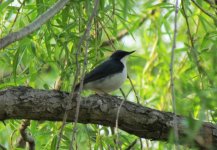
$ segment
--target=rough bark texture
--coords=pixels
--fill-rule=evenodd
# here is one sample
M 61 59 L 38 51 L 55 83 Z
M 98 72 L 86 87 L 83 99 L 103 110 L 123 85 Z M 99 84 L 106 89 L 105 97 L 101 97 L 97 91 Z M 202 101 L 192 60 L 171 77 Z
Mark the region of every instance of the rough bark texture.
M 39 120 L 62 121 L 66 105 L 66 102 L 62 101 L 69 94 L 64 92 L 34 89 L 27 87 L 14 87 L 9 89 L 0 91 L 0 120 L 11 119 L 24 119 Z M 137 136 L 143 138 L 161 141 L 169 141 L 169 136 L 174 125 L 173 113 L 159 111 L 149 108 L 127 101 L 126 100 L 120 110 L 118 127 L 123 130 L 129 133 Z M 92 96 L 82 98 L 78 122 L 87 124 L 88 123 L 99 124 L 113 127 L 115 126 L 116 114 L 119 106 L 122 100 L 113 96 L 106 96 L 90 95 Z M 204 149 L 217 149 L 217 127 L 210 123 L 203 122 L 197 134 L 192 140 L 194 141 L 194 146 Z M 190 134 L 190 130 L 184 125 L 185 119 L 190 119 L 181 116 L 177 116 L 178 120 L 178 129 L 180 141 L 180 144 L 189 144 L 190 140 L 185 138 Z M 70 122 L 74 120 L 76 104 L 76 101 L 72 101 L 67 120 Z

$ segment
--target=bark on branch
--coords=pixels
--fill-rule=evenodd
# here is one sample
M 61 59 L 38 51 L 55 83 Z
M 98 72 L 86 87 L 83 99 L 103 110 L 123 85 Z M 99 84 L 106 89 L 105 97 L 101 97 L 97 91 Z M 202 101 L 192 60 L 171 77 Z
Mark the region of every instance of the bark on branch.
M 66 105 L 66 103 L 62 100 L 69 94 L 64 92 L 58 91 L 33 89 L 29 87 L 15 87 L 0 91 L 0 120 L 11 119 L 26 119 L 39 120 L 58 121 L 62 121 Z M 174 113 L 164 112 L 145 107 L 128 101 L 125 101 L 120 110 L 119 119 L 119 128 L 129 133 L 137 136 L 143 138 L 161 141 L 169 141 L 169 136 L 174 126 Z M 104 96 L 92 95 L 88 97 L 82 97 L 78 122 L 86 124 L 88 123 L 99 124 L 114 127 L 116 119 L 116 114 L 119 106 L 122 100 L 119 98 L 112 96 Z M 202 149 L 217 149 L 217 127 L 210 123 L 203 122 L 197 134 L 193 139 L 194 145 Z M 190 134 L 188 128 L 183 123 L 188 118 L 180 116 L 177 116 L 179 139 L 180 137 L 180 144 L 189 144 L 189 139 L 184 139 Z M 76 106 L 76 101 L 72 101 L 67 120 L 69 122 L 74 121 Z

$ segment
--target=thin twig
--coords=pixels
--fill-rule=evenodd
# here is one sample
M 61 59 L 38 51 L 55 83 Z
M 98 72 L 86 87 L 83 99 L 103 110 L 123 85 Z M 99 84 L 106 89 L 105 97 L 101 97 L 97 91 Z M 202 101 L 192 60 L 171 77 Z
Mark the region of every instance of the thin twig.
M 129 75 L 127 75 L 127 77 L 129 80 L 132 88 L 136 97 L 137 103 L 138 104 L 140 104 L 139 99 L 139 97 L 136 91 L 132 81 Z
M 191 43 L 190 52 L 192 54 L 193 58 L 193 60 L 196 66 L 197 66 L 197 71 L 198 69 L 199 74 L 203 74 L 207 76 L 208 79 L 211 86 L 213 86 L 213 82 L 212 81 L 208 75 L 206 71 L 202 66 L 200 63 L 198 56 L 198 53 L 195 47 L 194 43 L 194 39 L 191 33 L 190 26 L 188 19 L 188 18 L 185 7 L 184 2 L 185 1 L 181 1 L 183 11 L 183 15 L 185 19 L 187 26 L 187 33 L 190 39 L 190 45 Z M 200 75 L 201 80 L 202 80 L 202 76 Z
M 194 40 L 191 34 L 190 27 L 187 14 L 186 13 L 185 6 L 184 5 L 184 1 L 181 1 L 183 11 L 183 15 L 186 21 L 187 27 L 187 32 L 189 36 L 191 43 L 191 45 L 194 49 Z
M 197 66 L 199 73 L 200 71 L 199 66 L 200 66 L 197 54 L 198 53 L 195 48 L 194 43 L 194 39 L 191 33 L 190 27 L 187 14 L 186 13 L 185 6 L 184 5 L 184 1 L 182 1 L 181 4 L 182 4 L 183 14 L 184 17 L 187 25 L 187 33 L 190 39 L 191 49 L 191 51 L 193 55 L 194 60 Z
M 184 16 L 187 26 L 187 33 L 190 39 L 191 49 L 191 51 L 193 55 L 194 60 L 197 66 L 199 72 L 200 74 L 200 66 L 198 58 L 198 54 L 196 53 L 198 53 L 195 48 L 194 43 L 194 39 L 191 33 L 190 27 L 187 14 L 186 15 L 185 5 L 184 7 L 184 3 L 182 0 L 181 5 L 182 3 L 183 15 Z
M 116 38 L 110 38 L 109 40 L 105 41 L 101 44 L 101 47 L 109 46 L 115 43 L 115 41 L 120 41 L 121 39 L 129 34 L 129 31 L 127 30 L 123 30 L 123 32 L 122 30 Z
M 64 114 L 61 128 L 59 134 L 57 142 L 56 149 L 57 150 L 60 148 L 60 143 L 62 138 L 63 130 L 66 124 L 66 122 L 68 115 L 69 109 L 70 111 L 71 103 L 70 103 L 72 100 L 74 96 L 75 98 L 74 92 L 78 77 L 80 70 L 80 66 L 78 61 L 78 57 L 80 53 L 81 46 L 83 42 L 82 40 L 81 42 L 81 38 L 79 42 L 80 47 L 77 50 L 75 56 L 76 67 L 75 70 L 74 78 L 72 86 L 70 95 L 63 100 L 67 103 L 66 108 Z M 80 16 L 79 19 L 79 32 L 81 31 L 80 28 Z M 65 68 L 68 63 L 66 61 L 65 63 Z M 72 46 L 72 52 L 74 46 Z M 62 79 L 61 78 L 59 82 L 61 82 Z M 80 93 L 80 88 L 79 91 Z
M 24 4 L 25 6 L 25 0 L 21 3 L 21 4 L 17 11 L 17 13 L 13 22 L 10 29 L 9 34 L 11 32 L 17 19 L 21 9 L 23 6 Z
M 204 8 L 200 6 L 195 0 L 191 0 L 203 13 L 207 15 L 214 20 L 217 21 L 217 20 L 216 16 L 210 13 L 204 9 L 202 9 Z
M 73 80 L 73 85 L 71 91 L 71 93 L 62 101 L 66 102 L 66 105 L 64 114 L 61 127 L 58 137 L 56 146 L 56 150 L 58 150 L 60 147 L 60 145 L 63 133 L 63 130 L 66 124 L 67 116 L 68 118 L 68 113 L 70 109 L 71 105 L 71 103 L 70 103 L 73 98 L 74 94 L 73 95 L 75 87 L 78 75 L 78 71 L 77 70 L 79 70 L 78 67 L 76 67 L 76 71 L 74 81 Z M 58 90 L 59 90 L 59 89 L 61 86 L 62 79 L 62 75 L 58 78 L 60 79 L 56 81 L 58 81 L 57 85 L 58 83 L 58 86 L 55 85 L 55 89 Z M 68 64 L 66 60 L 65 63 L 64 68 L 66 68 Z M 77 57 L 76 60 L 77 62 Z
M 64 113 L 64 115 L 61 127 L 58 137 L 56 146 L 56 150 L 58 150 L 60 147 L 60 143 L 62 138 L 63 132 L 63 130 L 66 124 L 66 122 L 68 115 L 68 110 L 66 109 Z M 69 98 L 68 101 L 70 100 Z
M 119 143 L 119 139 L 118 126 L 119 117 L 120 111 L 121 108 L 124 103 L 125 100 L 126 102 L 126 97 L 122 89 L 120 87 L 120 90 L 124 98 L 121 102 L 119 107 L 118 108 L 116 117 L 115 126 L 116 136 L 117 134 L 116 139 L 116 144 L 118 147 Z
M 83 69 L 82 71 L 82 75 L 79 88 L 78 95 L 76 98 L 77 103 L 76 107 L 76 111 L 74 125 L 73 129 L 72 138 L 70 144 L 70 150 L 74 149 L 73 148 L 73 143 L 76 132 L 77 125 L 79 113 L 80 105 L 81 98 L 80 93 L 83 87 L 83 84 L 85 73 L 87 63 L 88 45 L 88 38 L 90 33 L 92 21 L 95 17 L 97 14 L 98 7 L 99 3 L 99 0 L 95 0 L 94 5 L 93 11 L 88 21 L 87 27 L 85 31 L 83 36 L 81 38 L 78 45 L 77 53 L 80 53 L 81 49 L 81 47 L 84 41 L 86 40 L 85 56 Z
M 21 39 L 25 37 L 33 32 L 39 28 L 50 19 L 61 10 L 62 10 L 65 5 L 70 1 L 68 0 L 60 0 L 51 7 L 44 13 L 41 15 L 34 21 L 30 24 L 16 32 L 13 32 L 9 34 L 1 39 L 0 40 L 0 49 L 1 49 L 16 41 Z
M 74 93 L 75 88 L 78 78 L 78 77 L 80 73 L 80 66 L 78 58 L 80 54 L 81 50 L 81 46 L 84 40 L 84 39 L 81 38 L 78 45 L 78 49 L 76 50 L 75 57 L 76 66 L 75 71 L 75 75 L 73 83 L 72 89 L 73 95 Z M 79 29 L 79 32 L 81 32 L 81 17 L 79 14 L 78 22 L 79 26 L 78 25 Z M 70 148 L 68 149 L 73 149 L 73 143 L 74 137 L 73 137 L 74 135 L 72 134 L 72 139 L 70 143 Z M 82 86 L 81 88 L 79 85 L 79 89 L 78 94 L 80 94 Z M 77 148 L 77 142 L 76 144 L 76 150 Z M 74 95 L 75 97 L 78 95 Z M 78 101 L 77 97 L 76 100 L 77 101 Z M 86 58 L 86 55 L 85 56 Z M 73 129 L 74 131 L 74 128 Z
M 76 65 L 75 74 L 72 86 L 70 95 L 65 99 L 65 100 L 67 104 L 66 110 L 65 110 L 62 124 L 58 139 L 57 145 L 56 148 L 58 150 L 60 145 L 61 140 L 62 138 L 63 130 L 66 124 L 66 120 L 68 116 L 68 112 L 70 109 L 71 105 L 70 103 L 74 96 L 75 96 L 74 93 L 75 88 L 78 77 L 80 70 L 80 66 L 78 60 L 78 56 L 80 52 L 77 51 L 76 53 L 75 62 L 76 60 Z M 79 19 L 79 32 L 81 31 L 80 28 L 80 16 Z M 67 63 L 67 61 L 65 65 L 66 67 Z M 72 48 L 73 50 L 73 45 Z
M 170 71 L 170 82 L 172 99 L 172 103 L 173 113 L 176 114 L 176 107 L 175 92 L 174 85 L 175 87 L 174 82 L 174 73 L 173 75 L 174 69 L 174 56 L 176 45 L 177 29 L 177 25 L 178 9 L 178 0 L 176 0 L 175 6 L 175 10 L 174 27 L 173 43 L 171 53 Z M 175 139 L 175 143 L 177 143 L 179 138 L 178 134 L 177 119 L 176 115 L 174 115 L 174 127 Z M 177 149 L 179 149 L 179 147 L 177 144 Z
M 103 23 L 102 24 L 100 20 L 99 22 L 106 35 L 108 39 L 108 41 L 106 42 L 108 42 L 111 47 L 112 45 L 112 47 L 115 51 L 116 49 L 114 45 L 114 42 L 111 41 L 113 41 L 109 36 L 108 32 L 107 32 L 105 27 Z M 101 47 L 103 45 L 102 43 Z M 103 41 L 103 43 L 104 43 L 104 42 Z
M 137 139 L 136 139 L 124 150 L 131 150 L 133 148 L 137 141 Z

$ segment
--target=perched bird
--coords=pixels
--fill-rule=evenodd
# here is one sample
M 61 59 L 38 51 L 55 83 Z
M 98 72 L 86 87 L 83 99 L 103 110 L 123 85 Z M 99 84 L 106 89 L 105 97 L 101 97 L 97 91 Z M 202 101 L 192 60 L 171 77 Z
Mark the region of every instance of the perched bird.
M 136 51 L 126 52 L 128 51 L 117 50 L 105 61 L 101 64 L 96 67 L 91 71 L 85 75 L 83 83 L 83 89 L 87 89 L 92 90 L 99 94 L 108 93 L 120 88 L 123 83 L 126 79 L 127 78 L 127 74 L 126 57 Z M 80 84 L 80 83 L 76 85 L 75 90 L 76 91 L 78 91 Z

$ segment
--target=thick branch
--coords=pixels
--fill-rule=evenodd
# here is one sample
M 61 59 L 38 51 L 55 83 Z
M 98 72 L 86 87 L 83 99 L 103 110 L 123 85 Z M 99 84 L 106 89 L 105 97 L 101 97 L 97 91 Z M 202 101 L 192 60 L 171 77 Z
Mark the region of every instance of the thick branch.
M 63 100 L 68 94 L 64 92 L 33 89 L 28 87 L 16 87 L 1 91 L 0 92 L 0 120 L 11 119 L 24 119 L 41 120 L 58 121 L 62 121 L 66 105 Z M 137 136 L 143 138 L 162 141 L 169 141 L 170 130 L 174 128 L 174 114 L 167 112 L 163 112 L 149 108 L 127 101 L 125 101 L 120 110 L 119 119 L 119 128 L 129 133 Z M 122 100 L 113 96 L 103 96 L 93 95 L 88 97 L 83 97 L 81 102 L 80 109 L 79 118 L 78 122 L 87 124 L 88 123 L 99 124 L 114 127 L 118 108 Z M 213 149 L 217 149 L 217 127 L 210 123 L 203 123 L 196 136 L 193 140 L 195 145 L 200 148 L 205 149 L 212 147 Z M 189 139 L 184 139 L 191 134 L 187 128 L 183 123 L 187 118 L 181 116 L 177 116 L 178 129 L 180 141 L 181 144 L 189 142 Z M 69 111 L 67 121 L 73 121 L 76 108 L 76 101 L 72 101 L 71 106 L 72 106 Z M 197 123 L 196 119 L 194 123 Z
M 1 39 L 0 40 L 0 49 L 1 49 L 16 41 L 21 39 L 30 34 L 39 28 L 51 18 L 63 8 L 69 1 L 70 0 L 60 0 L 50 8 L 44 13 L 40 16 L 33 22 L 27 26 L 23 28 L 17 32 L 13 32 L 9 34 Z

